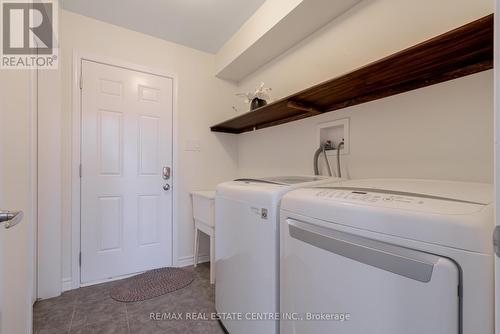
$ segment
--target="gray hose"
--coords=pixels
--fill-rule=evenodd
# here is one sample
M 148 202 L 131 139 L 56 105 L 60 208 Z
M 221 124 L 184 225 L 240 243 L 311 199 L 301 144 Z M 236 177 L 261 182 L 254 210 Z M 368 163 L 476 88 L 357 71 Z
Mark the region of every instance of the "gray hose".
M 320 175 L 319 170 L 319 163 L 318 165 L 319 156 L 322 152 L 324 155 L 327 166 L 329 176 L 332 176 L 332 172 L 331 169 L 326 153 L 325 145 L 322 144 L 315 152 L 313 160 L 314 168 L 314 174 L 316 175 Z
M 340 179 L 341 177 L 341 173 L 340 156 L 340 149 L 344 147 L 344 143 L 343 141 L 339 143 L 337 147 L 337 175 Z
M 328 174 L 331 178 L 332 175 L 332 172 L 331 167 L 326 153 L 325 144 L 324 146 L 323 144 L 322 149 L 324 155 L 325 161 L 327 166 Z
M 320 175 L 319 171 L 318 162 L 319 156 L 320 154 L 323 150 L 323 146 L 321 145 L 315 152 L 313 160 L 314 170 L 314 175 Z

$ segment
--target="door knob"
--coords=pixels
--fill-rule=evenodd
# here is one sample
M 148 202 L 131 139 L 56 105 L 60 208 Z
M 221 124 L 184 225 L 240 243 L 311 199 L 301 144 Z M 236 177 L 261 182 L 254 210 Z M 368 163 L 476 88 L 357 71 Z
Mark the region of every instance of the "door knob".
M 496 256 L 500 258 L 500 225 L 499 225 L 495 227 L 493 236 L 493 240 L 494 248 Z
M 170 186 L 168 183 L 164 185 L 163 188 L 166 192 L 167 191 L 170 190 Z
M 5 223 L 4 228 L 8 229 L 16 225 L 22 221 L 23 217 L 24 216 L 23 211 L 16 211 L 0 210 L 0 224 Z

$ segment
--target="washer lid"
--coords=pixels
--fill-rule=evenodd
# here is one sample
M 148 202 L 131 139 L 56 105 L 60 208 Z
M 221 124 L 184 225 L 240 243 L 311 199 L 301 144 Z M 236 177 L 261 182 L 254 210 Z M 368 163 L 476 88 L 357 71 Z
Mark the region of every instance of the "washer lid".
M 305 188 L 292 191 L 283 197 L 281 207 L 286 214 L 293 213 L 305 218 L 312 217 L 326 222 L 393 236 L 482 253 L 492 253 L 491 235 L 494 223 L 493 218 L 492 185 L 456 182 L 421 180 L 354 180 L 311 188 Z
M 278 205 L 282 195 L 291 190 L 300 187 L 313 187 L 324 183 L 333 184 L 335 180 L 341 180 L 337 178 L 320 176 L 280 176 L 276 177 L 249 178 L 239 179 L 233 181 L 224 182 L 216 186 L 216 197 L 222 197 L 234 199 L 241 201 L 251 202 L 255 204 L 260 203 L 259 205 Z
M 293 185 L 303 183 L 322 181 L 327 180 L 332 177 L 318 176 L 272 176 L 274 177 L 251 178 L 244 178 L 236 179 L 235 181 L 247 182 L 268 183 L 282 185 Z

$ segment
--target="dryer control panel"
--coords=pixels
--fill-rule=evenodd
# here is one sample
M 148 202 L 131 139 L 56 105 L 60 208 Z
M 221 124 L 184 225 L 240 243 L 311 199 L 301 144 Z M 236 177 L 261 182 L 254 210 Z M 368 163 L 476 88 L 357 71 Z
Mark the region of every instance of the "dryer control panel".
M 374 189 L 354 189 L 322 188 L 316 188 L 313 192 L 313 196 L 324 200 L 342 203 L 348 203 L 361 206 L 370 206 L 393 209 L 408 210 L 432 213 L 449 214 L 462 214 L 477 211 L 484 207 L 483 205 L 451 199 L 415 194 L 397 192 L 385 191 Z
M 321 197 L 327 199 L 329 198 L 334 199 L 364 202 L 366 203 L 389 202 L 403 203 L 414 204 L 424 204 L 424 199 L 422 198 L 399 195 L 389 194 L 385 194 L 373 192 L 360 191 L 352 190 L 338 190 L 326 189 L 317 192 L 316 196 Z

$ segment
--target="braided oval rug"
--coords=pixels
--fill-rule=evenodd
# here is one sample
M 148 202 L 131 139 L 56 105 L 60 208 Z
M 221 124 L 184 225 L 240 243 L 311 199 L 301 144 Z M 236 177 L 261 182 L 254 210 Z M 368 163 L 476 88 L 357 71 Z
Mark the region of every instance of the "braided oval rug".
M 133 302 L 145 300 L 160 296 L 177 290 L 185 287 L 192 283 L 194 279 L 192 271 L 179 268 L 166 267 L 166 268 L 155 269 L 123 280 L 119 284 L 110 290 L 110 295 L 114 300 L 122 302 Z

